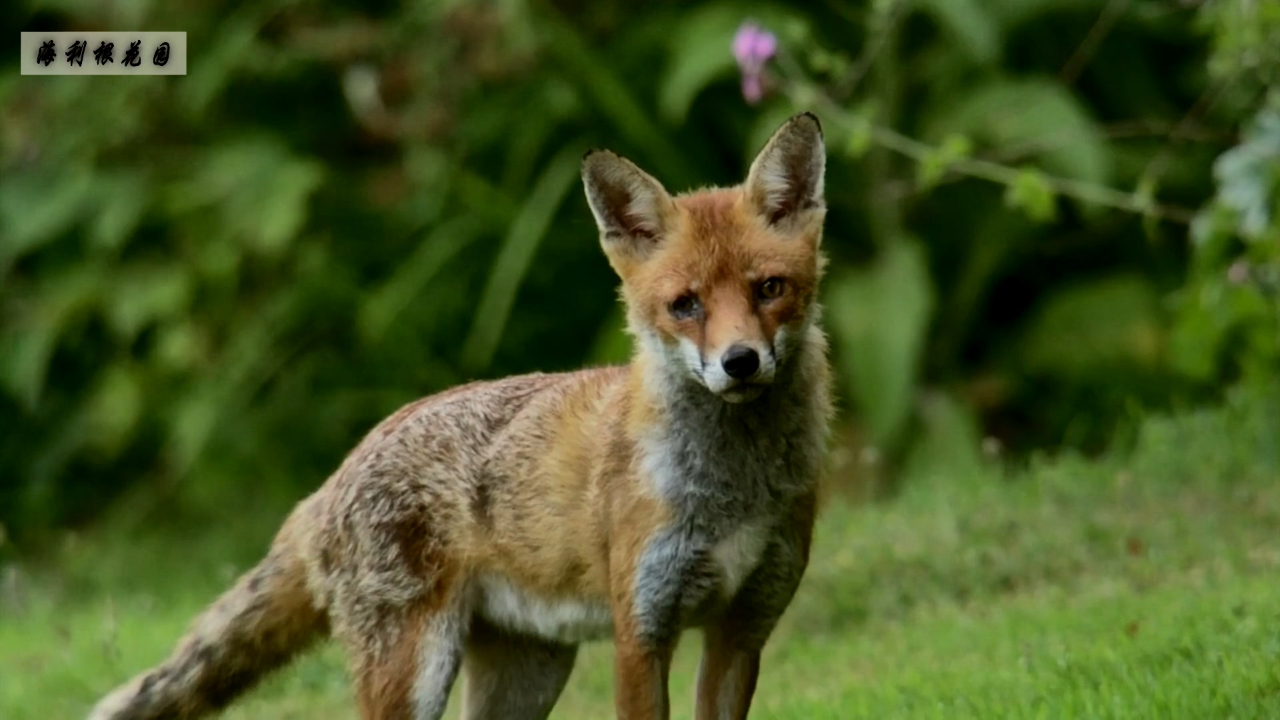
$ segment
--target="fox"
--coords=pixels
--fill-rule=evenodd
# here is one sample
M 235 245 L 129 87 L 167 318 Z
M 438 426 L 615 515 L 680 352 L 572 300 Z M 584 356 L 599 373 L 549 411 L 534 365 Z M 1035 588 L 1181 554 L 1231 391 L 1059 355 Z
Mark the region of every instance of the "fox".
M 670 718 L 668 682 L 674 650 L 684 630 L 699 629 L 703 640 L 693 709 L 698 720 L 745 719 L 758 683 L 763 649 L 797 590 L 808 564 L 833 401 L 818 292 L 823 269 L 825 145 L 818 118 L 802 112 L 777 129 L 751 163 L 744 183 L 672 195 L 652 176 L 610 150 L 592 150 L 581 161 L 583 187 L 604 254 L 617 276 L 633 350 L 629 364 L 471 382 L 410 403 L 375 425 L 317 490 L 293 507 L 262 560 L 195 619 L 168 659 L 104 696 L 90 711 L 89 720 L 151 720 L 200 717 L 220 710 L 322 638 L 333 637 L 345 651 L 359 716 L 365 720 L 438 720 L 460 675 L 463 719 L 547 719 L 572 672 L 579 644 L 612 639 L 616 718 L 654 720 Z

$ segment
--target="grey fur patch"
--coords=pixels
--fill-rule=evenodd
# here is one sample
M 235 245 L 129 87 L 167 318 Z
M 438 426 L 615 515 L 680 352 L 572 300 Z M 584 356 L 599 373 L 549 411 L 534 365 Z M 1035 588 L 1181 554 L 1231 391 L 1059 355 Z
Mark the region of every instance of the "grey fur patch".
M 675 372 L 649 379 L 662 387 L 655 395 L 667 399 L 663 431 L 647 440 L 642 461 L 658 492 L 676 511 L 676 521 L 648 542 L 635 573 L 634 611 L 643 636 L 652 642 L 663 642 L 699 619 L 700 611 L 731 598 L 721 596 L 724 578 L 715 557 L 715 548 L 746 526 L 758 524 L 765 536 L 760 545 L 768 547 L 783 543 L 787 529 L 778 526 L 797 500 L 815 490 L 825 437 L 825 418 L 815 414 L 812 393 L 820 392 L 803 366 L 807 359 L 804 350 L 784 356 L 776 380 L 759 399 L 745 403 L 727 403 L 686 374 Z M 779 578 L 780 583 L 803 570 L 803 554 L 772 550 L 774 557 L 796 567 Z M 772 592 L 757 581 L 751 582 L 753 592 Z

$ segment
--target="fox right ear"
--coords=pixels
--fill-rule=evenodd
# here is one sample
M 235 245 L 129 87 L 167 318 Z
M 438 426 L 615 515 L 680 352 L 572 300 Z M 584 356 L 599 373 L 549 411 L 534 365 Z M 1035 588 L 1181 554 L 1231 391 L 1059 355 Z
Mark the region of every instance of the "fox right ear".
M 597 224 L 605 251 L 611 255 L 616 253 L 633 258 L 642 258 L 659 243 L 672 215 L 674 207 L 670 196 L 658 181 L 627 160 L 607 150 L 594 150 L 583 157 L 582 174 L 587 199 Z
M 784 223 L 825 208 L 824 195 L 825 149 L 821 126 L 816 116 L 806 112 L 792 117 L 777 130 L 757 156 L 750 169 L 746 183 L 748 198 L 762 216 L 771 224 Z

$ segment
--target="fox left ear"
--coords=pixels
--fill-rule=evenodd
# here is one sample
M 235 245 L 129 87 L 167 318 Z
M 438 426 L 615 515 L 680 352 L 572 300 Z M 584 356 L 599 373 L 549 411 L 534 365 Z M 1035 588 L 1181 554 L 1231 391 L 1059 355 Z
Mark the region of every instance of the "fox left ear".
M 658 181 L 627 160 L 609 151 L 598 150 L 587 153 L 582 162 L 582 176 L 589 206 L 596 220 L 604 250 L 611 257 L 643 259 L 660 243 L 674 211 L 671 197 Z
M 820 210 L 825 207 L 824 192 L 825 148 L 821 126 L 815 115 L 806 112 L 792 118 L 776 131 L 752 163 L 746 182 L 747 199 L 769 223 L 776 225 L 812 210 Z

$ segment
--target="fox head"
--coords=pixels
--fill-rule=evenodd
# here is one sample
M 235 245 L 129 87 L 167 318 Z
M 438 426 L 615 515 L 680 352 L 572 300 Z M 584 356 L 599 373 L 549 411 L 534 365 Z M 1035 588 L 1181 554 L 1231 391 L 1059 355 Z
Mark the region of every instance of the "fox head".
M 823 265 L 820 246 L 825 208 L 823 192 L 825 151 L 821 128 L 816 116 L 806 113 L 793 117 L 775 132 L 753 162 L 743 185 L 671 196 L 657 180 L 627 160 L 609 151 L 593 151 L 585 156 L 582 169 L 587 198 L 597 224 L 604 253 L 620 277 L 629 326 L 642 354 L 651 353 L 662 368 L 697 382 L 728 402 L 743 402 L 758 397 L 786 369 L 788 360 L 803 344 L 817 314 L 816 296 Z

